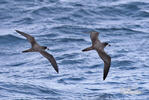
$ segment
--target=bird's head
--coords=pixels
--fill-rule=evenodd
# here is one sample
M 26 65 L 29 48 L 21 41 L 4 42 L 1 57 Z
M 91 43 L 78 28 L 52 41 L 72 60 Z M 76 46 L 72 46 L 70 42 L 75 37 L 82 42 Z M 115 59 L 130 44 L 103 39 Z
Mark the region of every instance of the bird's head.
M 42 46 L 44 50 L 49 50 L 49 48 L 45 46 Z
M 105 42 L 104 43 L 105 48 L 107 46 L 111 46 L 109 43 Z

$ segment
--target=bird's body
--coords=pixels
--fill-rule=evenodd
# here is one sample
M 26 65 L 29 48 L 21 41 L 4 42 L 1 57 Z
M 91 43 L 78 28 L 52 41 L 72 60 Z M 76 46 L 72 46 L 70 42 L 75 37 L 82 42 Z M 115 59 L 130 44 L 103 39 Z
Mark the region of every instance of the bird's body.
M 98 54 L 104 62 L 104 71 L 103 80 L 105 80 L 105 78 L 106 78 L 109 71 L 109 70 L 111 63 L 111 57 L 105 53 L 104 48 L 109 44 L 105 42 L 102 43 L 98 38 L 99 33 L 97 32 L 92 32 L 91 31 L 90 36 L 92 42 L 92 46 L 91 46 L 87 48 L 82 50 L 83 52 L 86 51 L 92 50 L 96 50 Z
M 59 72 L 57 64 L 53 56 L 44 50 L 49 49 L 45 46 L 40 46 L 32 36 L 26 33 L 16 30 L 16 32 L 17 32 L 27 38 L 27 39 L 31 44 L 31 48 L 26 50 L 22 51 L 23 53 L 30 52 L 38 52 L 50 61 L 52 65 L 58 74 L 58 72 Z

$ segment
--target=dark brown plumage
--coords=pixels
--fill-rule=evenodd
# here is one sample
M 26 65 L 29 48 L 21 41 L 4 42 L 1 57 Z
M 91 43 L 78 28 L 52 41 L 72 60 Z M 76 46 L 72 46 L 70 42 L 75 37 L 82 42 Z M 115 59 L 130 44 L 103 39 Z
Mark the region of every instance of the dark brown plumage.
M 95 32 L 91 32 L 90 35 L 90 37 L 92 42 L 92 46 L 89 47 L 82 50 L 83 52 L 91 50 L 96 50 L 101 59 L 104 61 L 104 67 L 103 80 L 105 80 L 108 74 L 110 68 L 111 62 L 111 57 L 105 53 L 104 49 L 108 44 L 110 46 L 108 43 L 104 42 L 103 43 L 101 42 L 100 41 L 98 38 L 99 33 L 94 31 Z
M 18 30 L 16 30 L 16 32 L 22 35 L 27 38 L 27 39 L 31 44 L 31 48 L 27 50 L 22 51 L 23 53 L 30 52 L 38 52 L 50 61 L 50 62 L 57 73 L 59 72 L 58 67 L 56 61 L 52 55 L 45 51 L 45 49 L 49 49 L 48 48 L 44 46 L 40 46 L 32 36 L 26 33 L 22 32 Z

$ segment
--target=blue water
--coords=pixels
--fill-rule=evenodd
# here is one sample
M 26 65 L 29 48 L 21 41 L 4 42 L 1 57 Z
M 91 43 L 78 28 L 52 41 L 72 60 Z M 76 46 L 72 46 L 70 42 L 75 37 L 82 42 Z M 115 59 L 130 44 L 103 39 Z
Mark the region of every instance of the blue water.
M 149 27 L 149 0 L 0 0 L 0 100 L 149 100 Z M 106 47 L 105 50 L 112 58 L 111 68 L 105 81 L 103 81 L 103 62 L 95 51 L 83 52 L 81 50 L 91 45 L 91 43 L 89 35 L 84 33 L 92 30 L 100 32 L 100 36 L 99 37 L 101 41 L 108 42 L 113 46 L 109 47 Z M 47 46 L 51 49 L 48 52 L 54 56 L 59 66 L 59 75 L 55 72 L 48 60 L 37 53 L 20 53 L 24 50 L 30 48 L 30 45 L 26 39 L 19 34 L 15 32 L 15 29 L 28 33 L 35 37 L 39 44 Z

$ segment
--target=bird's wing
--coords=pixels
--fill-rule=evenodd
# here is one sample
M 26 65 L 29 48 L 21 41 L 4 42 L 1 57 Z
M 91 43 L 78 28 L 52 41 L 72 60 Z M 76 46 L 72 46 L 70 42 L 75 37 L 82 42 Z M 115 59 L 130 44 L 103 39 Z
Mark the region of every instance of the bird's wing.
M 98 53 L 101 58 L 104 62 L 104 68 L 103 79 L 104 81 L 107 76 L 110 68 L 111 62 L 111 57 L 104 52 L 104 50 L 97 50 Z
M 53 67 L 56 71 L 58 73 L 59 72 L 58 67 L 56 61 L 53 56 L 45 51 L 40 51 L 40 55 L 41 54 L 50 61 Z
M 90 35 L 90 37 L 91 39 L 93 45 L 97 39 L 100 43 L 100 41 L 99 38 L 98 40 L 99 32 L 91 32 Z
M 15 31 L 27 38 L 27 40 L 31 43 L 32 47 L 34 44 L 37 44 L 34 38 L 35 37 L 33 37 L 30 35 L 26 33 L 22 32 L 18 30 Z

